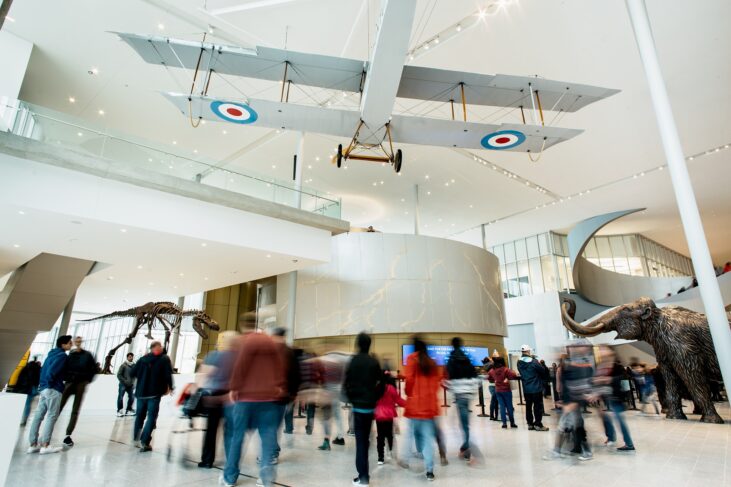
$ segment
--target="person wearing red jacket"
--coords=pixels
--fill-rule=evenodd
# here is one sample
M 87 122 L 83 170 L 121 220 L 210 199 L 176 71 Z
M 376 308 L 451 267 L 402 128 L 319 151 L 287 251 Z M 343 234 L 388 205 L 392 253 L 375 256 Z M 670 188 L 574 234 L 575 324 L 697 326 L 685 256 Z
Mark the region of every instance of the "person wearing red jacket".
M 502 424 L 503 429 L 507 429 L 506 414 L 509 419 L 511 428 L 517 428 L 514 419 L 514 412 L 511 387 L 509 380 L 517 378 L 517 374 L 512 370 L 505 366 L 505 359 L 497 356 L 494 360 L 494 366 L 488 373 L 488 378 L 494 380 L 496 393 L 499 405 Z
M 441 384 L 442 374 L 435 361 L 428 356 L 426 343 L 417 337 L 413 339 L 415 352 L 408 356 L 405 369 L 405 379 L 407 400 L 404 415 L 409 421 L 409 428 L 416 444 L 417 451 L 422 452 L 426 469 L 426 478 L 430 481 L 434 481 L 434 444 L 436 440 L 436 431 L 434 418 L 438 416 L 440 409 L 437 395 Z M 399 463 L 403 468 L 408 468 L 408 464 L 404 460 L 410 455 L 411 441 L 404 441 L 402 448 L 402 454 Z M 410 438 L 406 434 L 404 438 Z
M 396 407 L 406 407 L 406 402 L 399 394 L 395 386 L 395 380 L 388 370 L 384 370 L 379 388 L 383 391 L 381 396 L 376 405 L 375 415 L 377 434 L 377 442 L 378 464 L 382 466 L 385 462 L 384 451 L 386 442 L 388 443 L 389 455 L 393 450 L 393 428 L 394 418 L 398 417 Z

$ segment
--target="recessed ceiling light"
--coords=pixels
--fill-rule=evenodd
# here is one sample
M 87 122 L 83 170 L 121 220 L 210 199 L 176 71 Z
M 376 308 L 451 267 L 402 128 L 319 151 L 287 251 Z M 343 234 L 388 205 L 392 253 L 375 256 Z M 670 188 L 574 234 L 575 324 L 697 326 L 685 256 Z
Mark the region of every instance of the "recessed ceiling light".
M 222 134 L 225 135 L 228 133 L 227 130 L 223 129 L 225 130 L 222 130 Z
M 401 198 L 400 200 L 401 202 L 405 202 L 405 198 Z
M 148 158 L 148 162 L 153 162 L 153 159 L 152 158 Z
M 180 272 L 182 273 L 179 273 L 179 277 L 184 277 L 184 273 Z
M 93 75 L 98 75 L 99 71 L 98 68 L 94 67 L 92 67 L 92 68 L 88 70 L 88 74 Z
M 154 282 L 148 282 L 148 285 L 153 286 L 154 284 Z
M 429 44 L 427 43 L 425 44 L 424 45 L 424 49 L 427 50 L 429 49 Z
M 177 141 L 175 140 L 173 140 L 172 143 L 173 145 L 177 145 Z
M 434 43 L 437 44 L 439 44 L 440 40 L 438 36 L 437 38 L 434 39 Z
M 266 256 L 267 258 L 271 258 L 271 254 L 267 254 Z
M 207 247 L 207 243 L 204 242 L 202 243 L 201 244 L 202 247 Z
M 272 167 L 271 165 L 272 169 L 276 169 L 276 165 L 272 165 Z
M 98 112 L 99 115 L 102 116 L 106 113 L 105 112 L 103 109 L 99 109 Z
M 373 186 L 377 186 L 377 183 L 375 182 L 372 183 Z
M 75 97 L 69 97 L 68 99 L 69 103 L 73 103 L 72 104 L 76 102 L 76 101 Z
M 197 148 L 196 150 L 195 148 L 193 151 L 194 154 L 197 154 L 198 152 Z
M 178 287 L 176 284 L 174 287 L 173 285 L 173 289 L 177 289 Z
M 18 244 L 14 244 L 13 247 L 18 248 L 21 246 Z
M 462 27 L 459 23 L 456 27 L 456 31 L 459 32 L 462 30 Z
M 429 191 L 427 191 L 427 195 L 431 195 L 431 192 Z
M 470 203 L 469 208 L 473 208 L 473 205 L 471 204 Z
M 77 132 L 77 136 L 82 137 L 83 135 L 83 133 L 81 132 Z
M 121 229 L 120 230 L 121 233 L 126 233 L 127 231 L 127 229 L 123 228 Z
M 108 275 L 107 280 L 114 280 L 114 277 L 113 276 L 109 276 Z
M 18 213 L 18 214 L 23 215 L 25 215 L 25 212 L 23 210 L 19 210 Z
M 143 266 L 141 265 L 137 265 L 137 267 L 135 268 L 139 269 L 143 269 Z
M 320 157 L 318 156 L 314 158 L 316 159 L 314 160 L 319 161 L 320 159 Z
M 159 30 L 163 30 L 165 29 L 165 25 L 162 23 L 158 23 L 157 27 Z
M 209 278 L 208 277 L 204 277 L 204 281 L 207 281 Z
M 308 169 L 312 169 L 312 165 L 308 165 Z

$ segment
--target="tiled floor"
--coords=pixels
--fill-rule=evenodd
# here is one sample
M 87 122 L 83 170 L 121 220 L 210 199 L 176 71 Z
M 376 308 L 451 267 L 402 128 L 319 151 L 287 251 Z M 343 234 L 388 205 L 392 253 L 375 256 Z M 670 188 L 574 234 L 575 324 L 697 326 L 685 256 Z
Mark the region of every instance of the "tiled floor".
M 731 486 L 731 424 L 713 425 L 699 423 L 695 415 L 688 421 L 671 421 L 652 416 L 642 416 L 635 412 L 628 412 L 629 424 L 638 452 L 631 454 L 614 453 L 599 446 L 604 440 L 597 412 L 586 417 L 590 438 L 595 447 L 595 460 L 584 463 L 572 458 L 554 461 L 541 460 L 553 440 L 553 433 L 528 432 L 522 419 L 517 430 L 501 430 L 498 423 L 482 418 L 472 417 L 473 439 L 485 455 L 482 465 L 468 466 L 456 458 L 460 435 L 453 406 L 442 420 L 448 443 L 450 466 L 436 468 L 436 485 L 462 487 L 469 485 L 504 486 Z M 172 427 L 181 426 L 171 405 L 163 408 L 154 441 L 155 452 L 142 454 L 130 446 L 131 418 L 116 418 L 113 412 L 88 412 L 81 416 L 75 436 L 76 446 L 69 451 L 44 457 L 24 454 L 27 443 L 24 432 L 17 445 L 6 486 L 14 487 L 37 486 L 81 487 L 102 485 L 106 487 L 216 485 L 220 470 L 199 470 L 196 465 L 200 442 L 199 433 L 172 435 Z M 332 452 L 320 452 L 315 448 L 322 438 L 319 423 L 313 436 L 305 436 L 302 418 L 296 421 L 296 434 L 282 438 L 281 463 L 278 468 L 278 482 L 285 486 L 303 487 L 327 485 L 349 485 L 354 473 L 354 444 L 352 438 L 346 438 L 346 447 L 333 446 Z M 392 463 L 377 467 L 373 450 L 371 456 L 372 486 L 414 486 L 427 484 L 422 472 L 402 470 Z M 245 456 L 239 485 L 255 485 L 257 444 L 254 439 Z M 171 437 L 176 450 L 188 449 L 189 462 L 182 461 L 176 451 L 169 462 L 165 453 Z M 719 404 L 720 413 L 728 422 L 731 418 L 728 406 Z M 558 416 L 551 411 L 546 423 L 552 430 Z M 56 429 L 60 435 L 68 417 L 62 414 Z M 516 406 L 517 415 L 523 415 L 523 406 Z

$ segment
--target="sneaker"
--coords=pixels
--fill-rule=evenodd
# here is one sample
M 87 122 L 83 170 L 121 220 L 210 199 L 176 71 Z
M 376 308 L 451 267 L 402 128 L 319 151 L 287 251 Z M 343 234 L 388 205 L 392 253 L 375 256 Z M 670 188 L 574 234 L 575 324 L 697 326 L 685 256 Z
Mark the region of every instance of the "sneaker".
M 32 445 L 27 448 L 26 453 L 30 454 L 37 453 L 41 450 L 40 446 L 36 445 Z
M 579 455 L 578 459 L 581 461 L 588 461 L 593 459 L 593 454 L 590 452 L 585 452 L 580 455 Z
M 22 428 L 26 426 L 27 422 L 26 421 L 22 421 L 19 426 Z
M 318 450 L 325 451 L 330 451 L 331 449 L 330 443 L 329 440 L 325 439 L 322 445 L 318 446 Z
M 145 445 L 143 444 L 140 449 L 140 453 L 144 453 L 152 451 L 152 447 L 149 445 Z
M 74 445 L 74 443 L 71 437 L 67 435 L 63 441 L 63 443 L 64 447 L 69 448 L 73 447 Z
M 426 475 L 426 479 L 429 481 L 433 481 L 435 480 L 435 476 L 434 476 L 433 472 L 427 472 Z
M 617 451 L 622 452 L 635 451 L 635 448 L 632 446 L 628 446 L 627 445 L 617 448 Z
M 257 479 L 256 483 L 256 487 L 266 487 L 261 479 Z
M 283 433 L 286 434 L 291 435 L 295 433 L 292 431 L 284 430 Z
M 518 427 L 515 423 L 511 423 L 510 426 L 512 428 L 518 428 Z
M 127 410 L 125 414 L 129 416 L 134 416 L 136 415 L 136 411 L 133 409 L 129 410 Z
M 603 444 L 607 447 L 610 448 L 614 446 L 615 446 L 616 442 L 614 441 L 608 440 Z
M 224 487 L 235 487 L 236 484 L 234 483 L 230 483 L 226 482 L 222 474 L 219 478 L 219 485 L 220 485 Z
M 347 433 L 348 436 L 355 436 L 355 432 L 353 430 L 349 430 Z
M 383 460 L 378 460 L 377 464 L 380 465 L 384 465 L 385 463 L 385 461 Z
M 544 431 L 549 431 L 549 428 L 541 425 L 542 426 L 535 426 L 534 429 L 535 431 L 546 432 Z
M 63 448 L 59 446 L 52 446 L 48 445 L 50 446 L 42 447 L 40 448 L 39 453 L 42 455 L 47 454 L 51 454 L 60 452 L 64 449 Z
M 529 425 L 527 429 L 529 430 L 529 431 L 537 429 L 532 425 Z
M 117 413 L 117 417 L 123 417 L 125 414 L 123 410 L 118 410 Z
M 502 427 L 502 429 L 507 429 L 507 425 L 505 424 L 503 424 Z
M 337 445 L 344 446 L 345 444 L 344 438 L 340 437 L 336 437 L 332 442 L 332 444 Z
M 205 462 L 199 462 L 198 464 L 198 468 L 202 468 L 209 469 L 213 468 L 213 464 Z
M 359 477 L 355 477 L 353 480 L 352 484 L 355 485 L 365 485 L 365 486 L 369 485 L 369 482 L 366 480 L 360 479 Z
M 548 461 L 563 458 L 563 454 L 562 456 L 561 453 L 554 450 L 551 450 L 551 451 L 543 455 L 542 459 Z
M 133 446 L 136 448 L 141 448 L 142 446 L 141 441 L 139 440 L 134 440 L 133 442 Z

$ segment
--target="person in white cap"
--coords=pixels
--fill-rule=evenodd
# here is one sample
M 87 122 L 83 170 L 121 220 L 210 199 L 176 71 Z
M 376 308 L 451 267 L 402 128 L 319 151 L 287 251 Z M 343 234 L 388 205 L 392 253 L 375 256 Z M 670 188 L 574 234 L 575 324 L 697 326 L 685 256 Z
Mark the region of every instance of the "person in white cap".
M 522 355 L 517 366 L 523 385 L 523 389 L 526 403 L 526 419 L 529 430 L 542 431 L 548 431 L 548 428 L 543 426 L 542 421 L 544 411 L 543 400 L 543 392 L 545 384 L 549 379 L 546 375 L 545 369 L 531 354 L 531 347 L 528 345 L 521 345 L 521 352 Z

